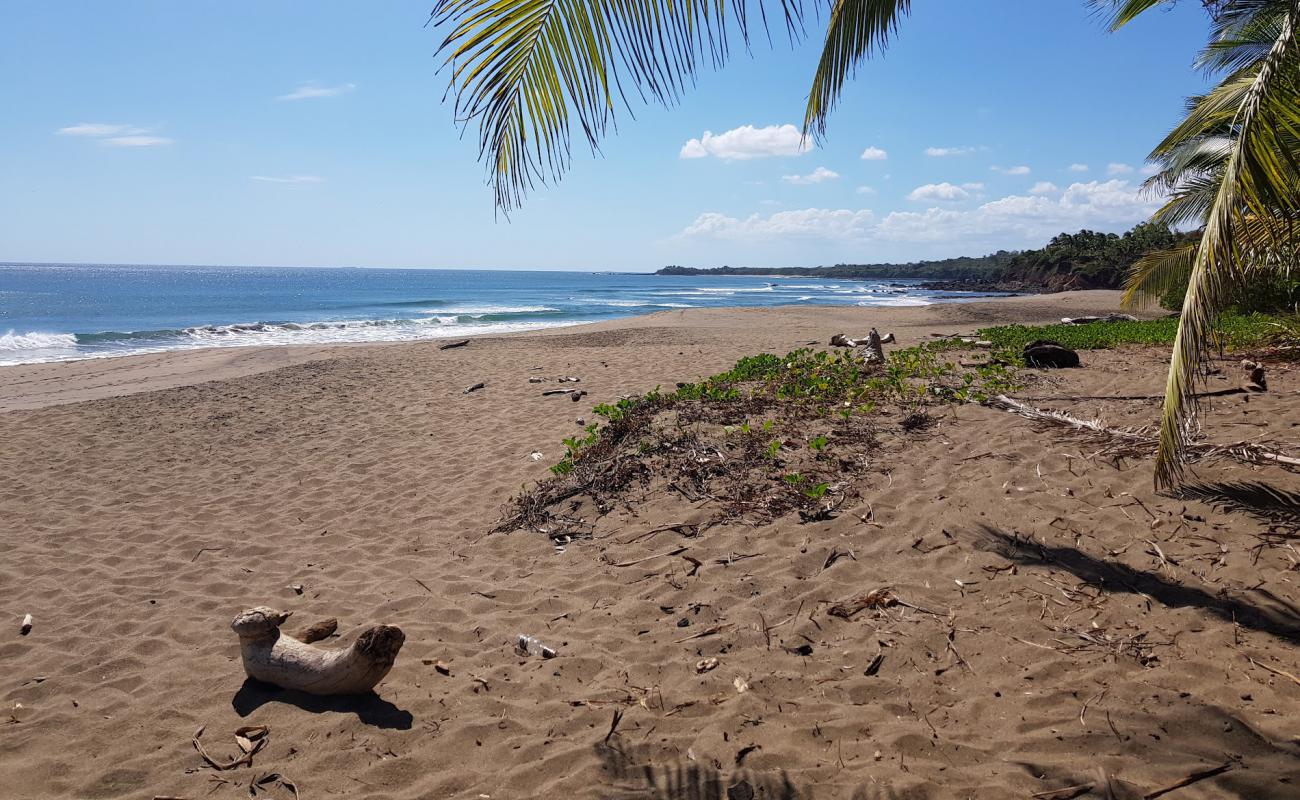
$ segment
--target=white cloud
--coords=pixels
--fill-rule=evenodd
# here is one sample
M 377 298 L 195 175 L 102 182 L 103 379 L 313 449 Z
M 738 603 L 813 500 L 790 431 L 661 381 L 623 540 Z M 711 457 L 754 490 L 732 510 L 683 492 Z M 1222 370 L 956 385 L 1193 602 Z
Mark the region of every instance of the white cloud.
M 289 93 L 278 96 L 276 100 L 287 101 L 293 101 L 307 99 L 329 98 L 352 92 L 357 88 L 357 84 L 351 82 L 334 86 L 322 86 L 315 82 L 309 82 L 301 85 Z
M 975 152 L 976 148 L 969 146 L 959 146 L 955 147 L 927 147 L 924 152 L 926 156 L 933 157 L 948 157 L 966 155 Z
M 1121 179 L 1103 182 L 1075 183 L 1065 189 L 1058 200 L 1042 196 L 1009 196 L 989 202 L 969 211 L 933 208 L 923 212 L 894 212 L 883 218 L 874 231 L 874 238 L 890 241 L 921 242 L 1004 242 L 1012 240 L 1040 242 L 1062 231 L 1127 228 L 1148 218 L 1161 203 L 1160 198 L 1147 197 L 1139 187 Z
M 908 195 L 908 199 L 913 201 L 936 202 L 956 202 L 970 198 L 970 192 L 965 188 L 946 182 L 936 184 L 928 184 L 917 187 Z
M 863 160 L 873 161 L 878 160 L 886 160 L 888 157 L 887 151 L 873 146 L 868 146 L 862 153 L 860 158 Z
M 853 240 L 865 238 L 874 220 L 873 212 L 865 209 L 855 211 L 846 209 L 836 210 L 811 208 L 798 210 L 776 212 L 768 216 L 754 214 L 742 220 L 719 213 L 706 213 L 699 215 L 693 223 L 683 230 L 680 236 L 747 240 L 784 238 L 837 240 Z
M 782 177 L 783 181 L 794 184 L 802 185 L 815 184 L 837 179 L 841 176 L 837 173 L 819 165 L 813 172 L 806 175 L 787 175 Z
M 1004 175 L 1019 176 L 1030 174 L 1031 170 L 1028 166 L 1022 165 L 1007 167 L 1002 167 L 995 165 L 989 168 L 993 171 L 998 172 Z
M 58 129 L 55 134 L 97 139 L 104 145 L 118 147 L 148 147 L 173 144 L 172 138 L 151 135 L 149 129 L 129 125 L 101 123 L 82 123 Z
M 978 182 L 968 182 L 961 185 L 963 189 L 974 192 L 981 192 L 985 189 L 985 184 Z
M 800 155 L 809 148 L 799 129 L 790 124 L 757 128 L 751 125 L 745 125 L 716 135 L 707 130 L 699 139 L 691 139 L 681 148 L 679 156 L 683 159 L 703 158 L 711 156 L 726 160 L 745 160 L 764 157 Z
M 252 180 L 262 182 L 294 184 L 305 183 L 322 183 L 324 179 L 318 176 L 310 175 L 280 176 L 268 176 L 256 175 L 249 178 Z
M 1039 181 L 1029 190 L 1030 194 L 1037 195 L 1053 194 L 1059 191 L 1059 187 L 1055 184 L 1049 181 Z
M 868 195 L 873 195 L 877 194 L 877 190 L 870 186 L 865 185 L 857 186 L 856 192 L 857 194 Z
M 1118 163 L 1112 162 L 1107 165 L 1106 171 L 1108 176 L 1116 176 L 1132 174 L 1134 170 L 1130 165 L 1123 163 Z
M 1144 176 L 1152 176 L 1161 171 L 1159 165 L 1149 164 L 1142 167 L 1139 171 L 1140 174 Z
M 170 138 L 148 135 L 129 135 L 108 138 L 103 141 L 107 145 L 117 147 L 148 147 L 170 145 L 174 140 Z
M 1079 173 L 1086 172 L 1089 170 L 1089 166 L 1087 164 L 1077 163 L 1072 163 L 1068 168 L 1069 171 Z
M 799 241 L 820 240 L 827 242 L 897 242 L 912 245 L 935 245 L 950 251 L 960 247 L 973 253 L 983 248 L 1037 246 L 1058 233 L 1083 229 L 1122 230 L 1148 218 L 1163 200 L 1148 195 L 1125 179 L 1071 184 L 1056 197 L 1013 195 L 994 200 L 965 211 L 934 206 L 924 211 L 895 211 L 878 220 L 869 210 L 817 209 L 778 212 L 767 216 L 757 214 L 741 219 L 718 213 L 703 213 L 682 232 L 682 236 L 731 240 L 792 238 Z M 931 185 L 935 193 L 959 196 L 967 190 L 950 184 Z
M 93 137 L 101 137 L 142 134 L 147 130 L 127 125 L 99 123 L 88 123 L 84 122 L 58 129 L 56 133 L 62 135 Z

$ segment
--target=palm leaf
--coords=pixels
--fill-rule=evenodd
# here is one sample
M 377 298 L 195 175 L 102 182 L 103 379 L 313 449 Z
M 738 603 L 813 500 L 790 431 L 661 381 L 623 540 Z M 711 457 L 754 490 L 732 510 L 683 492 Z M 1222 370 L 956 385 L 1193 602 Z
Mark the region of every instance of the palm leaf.
M 629 92 L 644 102 L 674 103 L 690 85 L 703 65 L 717 67 L 726 62 L 734 36 L 748 45 L 753 8 L 759 10 L 763 29 L 768 22 L 761 0 L 438 0 L 431 19 L 449 30 L 438 52 L 445 55 L 458 123 L 478 126 L 480 158 L 486 162 L 498 209 L 509 212 L 535 183 L 558 179 L 570 165 L 572 138 L 580 135 L 595 153 L 619 111 L 630 110 Z M 779 0 L 790 36 L 797 37 L 802 30 L 802 0 Z
M 897 29 L 901 17 L 910 13 L 911 0 L 834 0 L 823 48 L 811 87 L 803 125 L 805 135 L 811 133 L 819 138 L 825 135 L 827 118 L 833 109 L 844 83 L 859 63 L 876 51 L 883 50 Z
M 1126 279 L 1121 307 L 1128 308 L 1144 308 L 1171 289 L 1186 282 L 1195 262 L 1197 249 L 1197 243 L 1192 243 L 1149 253 L 1133 264 Z

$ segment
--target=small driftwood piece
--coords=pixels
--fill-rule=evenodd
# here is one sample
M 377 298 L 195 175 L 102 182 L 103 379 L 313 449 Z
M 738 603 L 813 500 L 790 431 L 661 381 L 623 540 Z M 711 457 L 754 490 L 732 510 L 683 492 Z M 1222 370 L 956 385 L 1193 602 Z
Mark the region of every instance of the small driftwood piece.
M 549 396 L 566 395 L 571 394 L 573 390 L 567 389 L 555 389 L 551 390 L 542 391 L 541 396 Z
M 445 344 L 439 346 L 438 350 L 446 350 L 463 347 L 470 343 L 470 339 L 467 339 Z
M 1247 360 L 1243 360 L 1242 365 L 1245 374 L 1242 386 L 1243 390 L 1249 392 L 1263 392 L 1267 391 L 1266 371 L 1263 365 Z
M 869 608 L 878 609 L 897 604 L 897 600 L 888 589 L 879 588 L 835 604 L 829 608 L 828 614 L 848 620 L 861 611 Z
M 337 631 L 339 621 L 335 618 L 329 618 L 315 623 L 300 631 L 295 637 L 301 641 L 308 644 L 327 639 Z
M 483 382 L 478 382 L 466 388 L 463 393 L 468 394 L 484 388 L 486 384 Z
M 244 611 L 235 617 L 230 625 L 239 637 L 243 664 L 249 677 L 288 689 L 293 689 L 317 695 L 346 695 L 367 693 L 388 674 L 404 641 L 404 634 L 396 626 L 380 625 L 365 630 L 349 648 L 326 650 L 282 634 L 280 627 L 291 614 L 265 607 L 257 607 Z

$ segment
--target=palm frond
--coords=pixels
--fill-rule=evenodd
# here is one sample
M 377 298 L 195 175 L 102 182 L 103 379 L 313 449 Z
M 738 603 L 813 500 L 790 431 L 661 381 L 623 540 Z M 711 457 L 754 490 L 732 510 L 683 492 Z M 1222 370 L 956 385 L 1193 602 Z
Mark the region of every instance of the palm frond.
M 1225 95 L 1240 96 L 1231 117 L 1235 136 L 1194 260 L 1171 359 L 1160 428 L 1160 445 L 1156 466 L 1156 482 L 1165 487 L 1182 479 L 1186 421 L 1193 404 L 1194 383 L 1203 368 L 1204 358 L 1212 338 L 1213 323 L 1241 262 L 1237 239 L 1250 217 L 1266 226 L 1266 233 L 1281 245 L 1298 207 L 1295 185 L 1287 180 L 1294 175 L 1285 153 L 1279 152 L 1280 136 L 1289 136 L 1297 116 L 1294 106 L 1300 63 L 1296 33 L 1300 20 L 1300 0 L 1287 0 L 1289 8 L 1278 35 L 1267 55 L 1253 66 L 1231 77 L 1232 89 L 1206 99 L 1214 108 L 1200 115 L 1202 123 L 1219 113 Z M 1275 217 L 1283 222 L 1281 227 L 1271 224 Z
M 828 117 L 835 105 L 844 83 L 859 63 L 876 51 L 883 50 L 897 30 L 901 18 L 910 13 L 911 0 L 834 0 L 823 48 L 811 87 L 803 125 L 804 135 L 824 136 Z
M 1133 264 L 1126 279 L 1121 307 L 1128 308 L 1145 308 L 1168 291 L 1186 282 L 1196 259 L 1197 243 L 1192 243 L 1149 253 Z
M 643 102 L 674 103 L 691 84 L 701 67 L 723 65 L 737 36 L 747 47 L 751 29 L 768 21 L 760 0 L 438 0 L 431 17 L 435 25 L 449 29 L 438 53 L 445 56 L 458 123 L 478 127 L 480 159 L 486 162 L 498 209 L 509 212 L 535 184 L 557 179 L 570 165 L 572 138 L 582 136 L 594 154 L 620 111 L 630 111 L 629 93 Z M 796 38 L 802 31 L 802 0 L 777 0 L 784 13 L 786 28 Z M 760 22 L 751 21 L 751 10 L 760 11 Z

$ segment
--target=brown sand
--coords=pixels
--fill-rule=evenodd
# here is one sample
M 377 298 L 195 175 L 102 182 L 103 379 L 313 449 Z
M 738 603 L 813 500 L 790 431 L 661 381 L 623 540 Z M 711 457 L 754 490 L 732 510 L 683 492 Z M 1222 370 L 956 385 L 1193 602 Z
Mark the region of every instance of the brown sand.
M 1234 769 L 1168 794 L 1169 798 L 1300 798 L 1297 733 L 1300 676 L 1294 537 L 1300 482 L 1279 471 L 1225 465 L 1200 470 L 1219 505 L 1155 496 L 1147 461 L 1112 465 L 1087 456 L 1097 448 L 999 411 L 957 407 L 924 434 L 893 433 L 884 470 L 860 489 L 866 502 L 826 523 L 715 527 L 696 540 L 645 532 L 681 520 L 681 505 L 655 500 L 602 520 L 596 541 L 572 543 L 562 555 L 540 534 L 487 535 L 509 495 L 544 475 L 593 403 L 718 371 L 746 353 L 780 351 L 875 325 L 912 344 L 934 331 L 965 331 L 1001 320 L 1041 321 L 1114 308 L 1113 293 L 1084 293 L 928 308 L 683 311 L 532 335 L 476 339 L 466 348 L 439 352 L 435 344 L 222 351 L 2 369 L 0 381 L 0 611 L 0 797 L 248 797 L 251 782 L 272 771 L 292 779 L 305 798 L 709 796 L 715 779 L 768 791 L 788 780 L 804 797 L 1138 797 L 1225 762 Z M 229 618 L 258 603 L 293 610 L 290 628 L 337 615 L 343 643 L 370 622 L 400 624 L 408 643 L 375 699 L 314 700 L 245 686 Z M 1085 355 L 1086 368 L 1042 377 L 1024 395 L 1137 394 L 1160 390 L 1163 354 L 1130 349 Z M 1295 381 L 1275 367 L 1269 395 L 1216 400 L 1205 422 L 1218 438 L 1295 437 Z M 189 743 L 194 731 L 219 759 L 235 752 L 234 729 L 268 724 L 269 742 L 249 767 L 220 773 L 205 766 Z M 837 620 L 825 605 L 882 585 L 938 616 L 901 607 Z M 1152 420 L 1155 402 L 1041 402 L 1132 423 Z M 533 376 L 580 375 L 584 402 L 542 396 Z M 516 632 L 534 633 L 561 652 L 553 661 L 516 656 Z M 692 577 L 680 556 L 640 560 L 684 546 L 705 565 Z M 655 794 L 650 784 L 710 784 Z M 30 636 L 17 635 L 23 613 L 36 618 Z M 1274 522 L 1234 509 L 1270 507 Z M 709 656 L 720 665 L 701 676 L 694 664 Z M 823 569 L 832 547 L 853 553 Z M 424 662 L 447 661 L 450 677 Z M 720 633 L 681 642 L 718 624 Z M 878 674 L 863 671 L 883 651 Z

